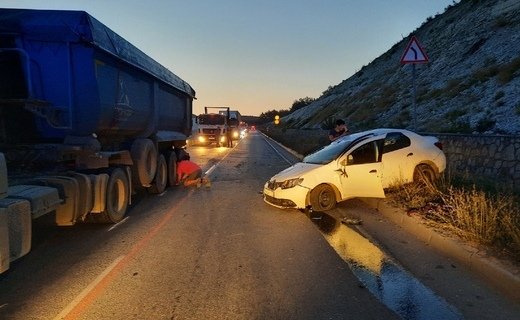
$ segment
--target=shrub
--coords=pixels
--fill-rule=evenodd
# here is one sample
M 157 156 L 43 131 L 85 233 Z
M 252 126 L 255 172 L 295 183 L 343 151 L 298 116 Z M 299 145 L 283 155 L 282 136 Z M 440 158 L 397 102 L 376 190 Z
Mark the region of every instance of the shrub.
M 500 98 L 504 97 L 505 93 L 502 91 L 498 91 L 495 95 L 495 101 L 499 100 Z
M 517 77 L 517 71 L 520 70 L 520 57 L 519 57 L 515 59 L 514 59 L 510 62 L 506 64 L 501 67 L 499 72 L 498 73 L 498 82 L 503 85 L 509 83 L 516 75 Z
M 479 120 L 475 129 L 477 132 L 482 133 L 487 131 L 493 128 L 494 127 L 496 122 L 494 120 L 488 119 L 482 119 L 480 120 Z
M 336 119 L 332 116 L 327 118 L 321 123 L 320 127 L 325 130 L 329 130 L 334 128 L 335 127 L 335 123 Z

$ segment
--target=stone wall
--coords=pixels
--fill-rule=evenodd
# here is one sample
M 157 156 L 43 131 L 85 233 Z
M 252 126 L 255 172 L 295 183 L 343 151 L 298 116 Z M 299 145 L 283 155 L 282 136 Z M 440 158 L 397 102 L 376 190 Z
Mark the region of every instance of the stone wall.
M 423 133 L 423 135 L 432 135 L 438 137 L 443 144 L 443 149 L 447 158 L 447 173 L 452 174 L 466 174 L 470 176 L 476 176 L 498 182 L 520 192 L 520 136 L 478 135 L 445 134 L 435 133 Z M 286 146 L 303 155 L 307 154 L 328 143 L 328 131 L 322 130 L 307 130 L 287 129 L 271 127 L 265 133 Z
M 443 144 L 443 148 L 447 158 L 448 166 L 449 171 L 455 173 L 467 173 L 471 175 L 478 175 L 483 177 L 501 182 L 517 191 L 520 191 L 520 136 L 478 135 L 438 134 L 430 134 L 438 137 Z

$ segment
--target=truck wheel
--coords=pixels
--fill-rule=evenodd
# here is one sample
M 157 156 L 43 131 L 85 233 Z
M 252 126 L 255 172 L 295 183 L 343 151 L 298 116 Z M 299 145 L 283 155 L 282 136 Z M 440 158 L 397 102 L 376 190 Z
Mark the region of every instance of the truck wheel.
M 166 188 L 168 181 L 168 170 L 166 161 L 164 155 L 160 154 L 158 158 L 157 164 L 157 168 L 155 177 L 150 188 L 148 188 L 148 192 L 154 194 L 159 194 L 163 192 Z
M 138 139 L 133 142 L 131 149 L 131 156 L 134 163 L 132 167 L 132 176 L 135 178 L 134 183 L 141 186 L 150 186 L 150 184 L 154 179 L 157 167 L 157 153 L 155 147 L 153 143 L 150 139 Z
M 122 220 L 126 213 L 129 201 L 129 181 L 123 169 L 119 168 L 114 168 L 109 174 L 106 191 L 106 204 L 104 212 L 90 215 L 93 221 L 99 223 L 116 223 Z
M 168 163 L 167 167 L 168 171 L 168 180 L 169 186 L 175 186 L 177 183 L 177 159 L 175 151 L 171 151 L 168 157 Z

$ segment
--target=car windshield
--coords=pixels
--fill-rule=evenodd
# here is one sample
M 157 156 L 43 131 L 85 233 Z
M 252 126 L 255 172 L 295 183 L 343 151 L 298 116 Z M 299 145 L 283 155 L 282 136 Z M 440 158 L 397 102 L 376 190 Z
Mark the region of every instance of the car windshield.
M 317 151 L 311 154 L 306 156 L 303 160 L 304 163 L 319 164 L 325 164 L 329 163 L 335 159 L 350 145 L 355 141 L 358 136 L 351 135 L 341 139 L 337 140 Z

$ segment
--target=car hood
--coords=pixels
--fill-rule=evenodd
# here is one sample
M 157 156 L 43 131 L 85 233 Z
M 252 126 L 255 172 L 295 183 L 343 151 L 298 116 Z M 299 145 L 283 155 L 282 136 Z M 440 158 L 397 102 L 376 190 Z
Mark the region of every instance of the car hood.
M 322 167 L 323 166 L 319 164 L 315 164 L 305 163 L 300 162 L 280 172 L 271 178 L 270 180 L 282 181 L 290 179 L 298 178 L 305 174 L 309 173 L 309 172 L 318 168 Z

